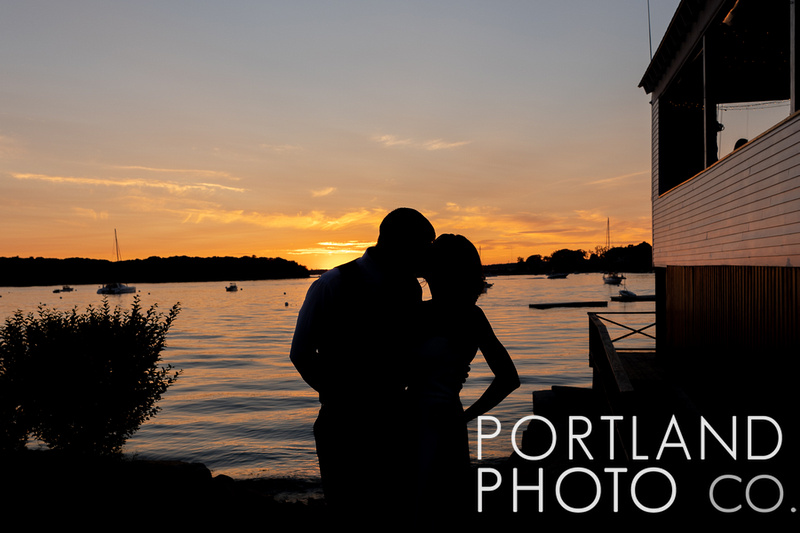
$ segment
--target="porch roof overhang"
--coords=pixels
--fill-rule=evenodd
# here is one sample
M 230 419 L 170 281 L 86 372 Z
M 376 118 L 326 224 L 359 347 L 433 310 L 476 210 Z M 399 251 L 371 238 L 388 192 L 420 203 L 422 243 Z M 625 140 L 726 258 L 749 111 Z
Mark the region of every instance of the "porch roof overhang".
M 708 96 L 717 103 L 781 100 L 789 98 L 790 60 L 790 32 L 789 1 L 729 0 L 682 0 L 639 85 L 656 99 L 687 72 L 704 72 L 708 80 Z M 701 62 L 704 68 L 689 68 Z

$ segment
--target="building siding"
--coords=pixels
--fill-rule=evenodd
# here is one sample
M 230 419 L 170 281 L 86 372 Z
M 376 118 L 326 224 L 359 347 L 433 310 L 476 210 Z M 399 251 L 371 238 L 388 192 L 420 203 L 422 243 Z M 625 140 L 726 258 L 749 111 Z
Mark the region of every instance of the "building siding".
M 657 268 L 672 265 L 719 265 L 800 266 L 800 134 L 800 115 L 795 115 L 753 140 L 743 148 L 724 157 L 710 168 L 662 195 L 658 195 L 658 106 L 655 100 L 653 108 L 653 242 L 654 264 Z

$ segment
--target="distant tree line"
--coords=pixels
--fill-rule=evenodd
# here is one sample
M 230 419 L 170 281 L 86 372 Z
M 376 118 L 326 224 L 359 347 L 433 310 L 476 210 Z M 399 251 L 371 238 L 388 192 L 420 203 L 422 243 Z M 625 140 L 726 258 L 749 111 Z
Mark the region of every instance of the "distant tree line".
M 526 258 L 519 257 L 516 263 L 485 266 L 485 271 L 489 274 L 547 274 L 555 272 L 562 273 L 609 272 L 648 272 L 652 270 L 652 248 L 649 243 L 643 242 L 637 245 L 629 245 L 625 247 L 597 248 L 592 252 L 581 250 L 560 249 L 554 252 L 549 256 L 533 255 Z
M 271 279 L 304 278 L 309 276 L 309 270 L 298 263 L 280 258 L 267 258 L 252 256 L 238 257 L 213 257 L 207 258 L 176 256 L 167 258 L 155 257 L 115 262 L 103 260 L 76 258 L 61 259 L 41 258 L 0 257 L 0 286 L 34 286 L 100 284 L 115 282 L 128 283 L 146 283 L 253 280 Z

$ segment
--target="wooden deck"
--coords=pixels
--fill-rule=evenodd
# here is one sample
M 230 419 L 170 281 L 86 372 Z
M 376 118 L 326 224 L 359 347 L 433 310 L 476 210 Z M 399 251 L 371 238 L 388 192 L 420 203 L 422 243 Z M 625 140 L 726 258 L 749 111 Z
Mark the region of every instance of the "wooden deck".
M 576 480 L 594 474 L 602 485 L 600 504 L 584 516 L 591 527 L 600 518 L 624 518 L 626 524 L 685 526 L 686 516 L 713 519 L 716 525 L 727 519 L 727 524 L 740 526 L 743 520 L 798 519 L 793 506 L 799 490 L 800 471 L 790 444 L 797 442 L 796 410 L 784 408 L 798 405 L 792 392 L 771 386 L 778 375 L 764 387 L 763 380 L 748 378 L 759 385 L 757 391 L 729 378 L 743 372 L 736 366 L 703 368 L 697 363 L 676 367 L 653 349 L 617 349 L 597 311 L 589 313 L 589 363 L 593 370 L 592 387 L 556 387 L 532 392 L 533 414 L 547 419 L 552 425 L 558 442 L 553 445 L 553 434 L 541 420 L 532 420 L 522 434 L 521 456 L 512 455 L 508 468 L 516 468 L 522 484 L 529 485 L 540 479 L 553 483 L 566 473 Z M 734 514 L 721 513 L 709 504 L 709 487 L 720 475 L 734 473 L 746 481 L 765 472 L 776 474 L 786 492 L 786 503 L 780 510 L 768 515 L 746 507 Z M 708 435 L 708 456 L 701 460 L 701 416 L 730 443 L 732 416 L 739 417 L 738 432 L 740 441 L 746 436 L 747 414 L 774 416 L 783 429 L 785 441 L 783 453 L 769 461 L 750 461 L 740 448 L 738 457 L 733 458 Z M 639 495 L 653 506 L 668 501 L 670 491 L 666 476 L 673 480 L 676 499 L 664 512 L 649 514 L 634 507 L 620 484 L 630 484 L 636 475 L 645 472 L 652 484 L 637 489 Z M 531 516 L 541 524 L 544 519 L 555 525 L 563 525 L 560 519 L 571 521 L 580 516 L 551 505 L 545 513 L 535 513 L 535 498 L 523 492 L 520 516 Z M 580 488 L 578 483 L 564 494 L 564 501 L 586 503 L 586 494 L 595 494 L 591 483 Z M 742 486 L 733 483 L 715 492 L 721 501 L 740 502 Z M 620 512 L 611 511 L 610 496 L 618 488 L 620 496 Z M 630 331 L 645 335 L 647 328 L 633 326 Z M 759 436 L 759 442 L 770 439 L 768 434 Z M 608 472 L 619 472 L 616 481 Z M 622 317 L 609 317 L 611 321 L 622 321 Z
M 632 457 L 634 446 L 651 447 L 663 436 L 663 431 L 671 416 L 698 417 L 698 409 L 679 381 L 662 363 L 654 349 L 617 350 L 603 321 L 594 313 L 589 313 L 589 364 L 593 369 L 593 383 L 591 388 L 557 387 L 533 393 L 533 413 L 552 419 L 560 431 L 565 431 L 569 416 L 585 416 L 597 424 L 601 424 L 601 416 L 610 415 L 622 417 L 622 422 L 616 425 L 617 447 L 628 460 Z M 632 332 L 619 338 L 635 334 L 653 338 L 646 330 L 649 326 L 627 328 Z M 642 421 L 634 436 L 631 422 L 634 416 Z M 597 443 L 602 448 L 608 448 L 602 440 L 607 438 L 604 433 L 602 439 L 598 437 Z M 619 325 L 616 318 L 608 322 Z
M 544 303 L 537 303 L 529 304 L 529 308 L 542 309 L 547 309 L 565 307 L 608 307 L 608 301 L 580 301 L 578 302 L 566 302 Z
M 586 416 L 600 424 L 602 416 L 616 415 L 624 421 L 617 426 L 617 444 L 628 459 L 634 455 L 633 448 L 658 448 L 673 416 L 680 426 L 690 428 L 695 434 L 701 417 L 723 421 L 729 425 L 732 416 L 767 415 L 780 422 L 786 436 L 798 433 L 795 422 L 797 399 L 792 382 L 797 373 L 786 367 L 782 373 L 767 365 L 751 365 L 743 369 L 736 360 L 706 363 L 695 361 L 669 362 L 653 348 L 638 350 L 616 349 L 615 342 L 628 336 L 626 334 L 612 340 L 599 312 L 589 312 L 589 364 L 593 370 L 593 379 L 591 388 L 559 387 L 533 392 L 533 413 L 556 420 L 563 426 L 571 415 Z M 648 336 L 647 327 L 630 327 L 631 334 Z M 638 428 L 632 428 L 631 419 L 638 418 Z M 616 324 L 617 317 L 608 321 Z

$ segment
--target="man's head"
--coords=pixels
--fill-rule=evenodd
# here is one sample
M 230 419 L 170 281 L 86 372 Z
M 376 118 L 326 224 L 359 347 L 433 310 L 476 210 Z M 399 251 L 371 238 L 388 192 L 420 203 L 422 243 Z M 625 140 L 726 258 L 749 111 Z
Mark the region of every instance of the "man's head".
M 391 262 L 391 266 L 406 269 L 410 268 L 414 271 L 414 275 L 420 275 L 422 266 L 429 249 L 436 236 L 432 224 L 419 212 L 411 208 L 402 207 L 392 211 L 382 221 L 376 248 L 384 258 Z

